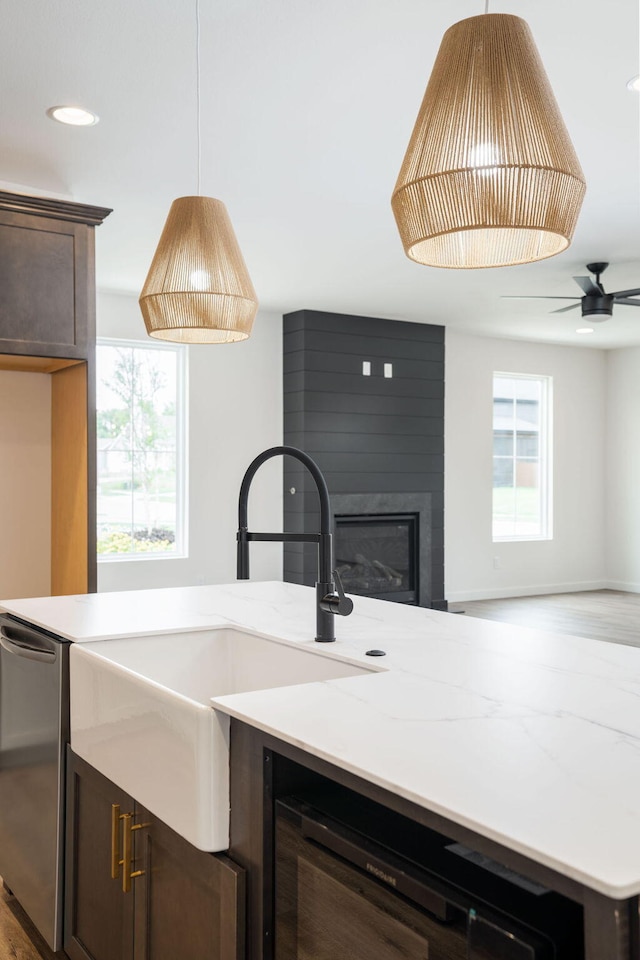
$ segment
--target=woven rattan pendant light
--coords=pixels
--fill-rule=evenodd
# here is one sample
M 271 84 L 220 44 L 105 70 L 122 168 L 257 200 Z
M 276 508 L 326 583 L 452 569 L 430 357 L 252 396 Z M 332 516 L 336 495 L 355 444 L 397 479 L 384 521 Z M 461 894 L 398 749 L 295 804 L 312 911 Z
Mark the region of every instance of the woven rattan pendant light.
M 257 312 L 258 302 L 225 206 L 219 199 L 200 196 L 178 198 L 173 202 L 139 300 L 148 335 L 157 339 L 194 343 L 233 342 L 248 338 Z
M 585 191 L 584 177 L 526 22 L 508 14 L 485 14 L 460 21 L 446 31 L 431 75 L 392 198 L 392 207 L 406 255 L 419 263 L 448 268 L 498 267 L 535 261 L 560 253 L 570 244 Z
M 173 202 L 139 300 L 147 332 L 152 338 L 185 343 L 226 343 L 249 338 L 258 307 L 258 301 L 224 203 L 217 199 L 198 195 L 179 198 Z M 196 1 L 197 64 L 198 168 L 198 194 L 200 190 L 200 61 L 199 0 Z

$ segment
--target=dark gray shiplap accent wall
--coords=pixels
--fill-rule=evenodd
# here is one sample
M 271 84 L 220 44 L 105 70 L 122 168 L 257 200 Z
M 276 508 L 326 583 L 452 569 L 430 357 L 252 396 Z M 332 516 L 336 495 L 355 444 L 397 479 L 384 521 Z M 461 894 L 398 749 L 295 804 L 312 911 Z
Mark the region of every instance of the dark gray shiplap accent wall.
M 302 449 L 314 458 L 325 475 L 330 494 L 431 493 L 431 596 L 421 604 L 444 607 L 444 327 L 304 310 L 284 316 L 284 443 Z M 318 502 L 313 481 L 301 465 L 289 457 L 284 460 L 284 529 L 294 532 L 318 530 Z M 284 544 L 284 580 L 311 585 L 315 582 L 317 550 L 314 545 Z M 393 363 L 393 378 L 383 377 L 383 363 Z M 370 361 L 373 375 L 362 376 L 362 362 Z

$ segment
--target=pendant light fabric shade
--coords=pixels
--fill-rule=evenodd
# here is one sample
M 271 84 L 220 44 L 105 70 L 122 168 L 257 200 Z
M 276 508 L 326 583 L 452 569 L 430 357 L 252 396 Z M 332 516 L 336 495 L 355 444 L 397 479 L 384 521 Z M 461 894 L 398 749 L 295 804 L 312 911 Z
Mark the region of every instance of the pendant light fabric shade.
M 520 17 L 504 14 L 486 14 L 457 22 L 445 33 L 392 197 L 392 207 L 406 255 L 419 263 L 440 267 L 457 268 L 495 267 L 530 262 L 558 254 L 570 244 L 586 188 L 584 177 L 527 24 Z
M 239 247 L 224 203 L 214 198 L 194 196 L 177 199 L 173 202 L 139 300 L 147 331 L 152 338 L 185 343 L 218 343 L 239 341 L 249 338 L 258 307 L 258 301 Z

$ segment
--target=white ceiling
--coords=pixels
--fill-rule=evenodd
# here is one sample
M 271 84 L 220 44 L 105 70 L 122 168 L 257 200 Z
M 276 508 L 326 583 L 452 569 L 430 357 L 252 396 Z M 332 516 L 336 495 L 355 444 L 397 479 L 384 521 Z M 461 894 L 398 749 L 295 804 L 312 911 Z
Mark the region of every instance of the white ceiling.
M 639 0 L 563 2 L 556 0 L 525 0 L 499 5 L 491 0 L 490 11 L 517 14 L 529 22 L 587 179 L 587 194 L 573 244 L 559 257 L 522 267 L 475 271 L 445 271 L 417 265 L 405 259 L 391 212 L 390 196 L 442 34 L 453 21 L 484 12 L 480 0 L 201 0 L 202 192 L 225 200 L 263 308 L 281 313 L 306 308 L 436 323 L 483 334 L 606 347 L 640 343 L 640 309 L 622 306 L 588 338 L 576 336 L 580 310 L 555 317 L 547 312 L 563 302 L 500 300 L 502 294 L 580 294 L 570 276 L 585 273 L 585 262 L 608 259 L 612 265 L 602 281 L 611 290 L 640 286 L 640 98 L 626 90 L 626 82 L 639 71 Z M 115 209 L 97 233 L 97 276 L 100 289 L 139 293 L 172 199 L 196 192 L 195 0 L 1 0 L 0 13 L 0 179 Z M 99 113 L 101 123 L 91 128 L 69 128 L 48 120 L 44 110 L 54 104 L 81 104 Z

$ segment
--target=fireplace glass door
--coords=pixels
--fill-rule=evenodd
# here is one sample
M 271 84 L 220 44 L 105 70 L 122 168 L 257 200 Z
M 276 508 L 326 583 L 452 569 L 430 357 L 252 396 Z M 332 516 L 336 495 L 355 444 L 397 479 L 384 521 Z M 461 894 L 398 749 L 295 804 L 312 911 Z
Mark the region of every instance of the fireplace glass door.
M 356 516 L 336 516 L 336 539 L 335 546 L 336 566 L 346 592 L 358 595 L 418 605 L 418 547 L 419 523 L 417 514 L 398 514 L 394 515 Z

